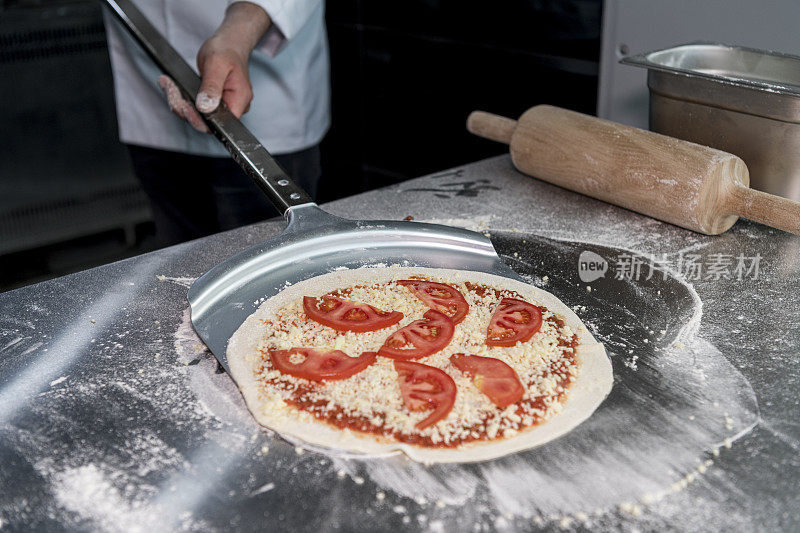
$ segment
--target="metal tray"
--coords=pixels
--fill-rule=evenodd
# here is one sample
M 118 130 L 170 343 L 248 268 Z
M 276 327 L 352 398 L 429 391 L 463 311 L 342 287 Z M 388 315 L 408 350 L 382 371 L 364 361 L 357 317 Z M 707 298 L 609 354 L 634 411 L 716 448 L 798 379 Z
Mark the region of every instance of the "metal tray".
M 692 43 L 624 58 L 621 63 L 647 68 L 650 94 L 650 130 L 720 149 L 740 156 L 749 165 L 751 187 L 800 201 L 800 57 L 774 52 L 714 43 Z

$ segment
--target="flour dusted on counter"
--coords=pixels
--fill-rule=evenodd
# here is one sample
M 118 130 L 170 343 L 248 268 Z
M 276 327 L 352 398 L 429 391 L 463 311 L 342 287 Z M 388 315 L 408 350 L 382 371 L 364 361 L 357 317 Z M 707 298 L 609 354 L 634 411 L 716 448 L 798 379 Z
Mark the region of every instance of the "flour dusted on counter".
M 156 279 L 162 282 L 167 282 L 176 284 L 185 287 L 190 287 L 197 278 L 193 277 L 171 277 L 163 275 L 156 275 Z
M 436 224 L 457 227 L 483 233 L 489 230 L 492 219 L 497 217 L 494 215 L 478 215 L 468 218 L 441 218 L 423 219 L 417 220 L 418 222 Z

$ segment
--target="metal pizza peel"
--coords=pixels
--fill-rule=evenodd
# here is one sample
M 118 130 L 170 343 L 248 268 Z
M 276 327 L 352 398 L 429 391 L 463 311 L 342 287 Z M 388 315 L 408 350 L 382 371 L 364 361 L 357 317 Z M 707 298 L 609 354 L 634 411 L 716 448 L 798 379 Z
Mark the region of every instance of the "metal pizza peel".
M 500 259 L 490 240 L 481 233 L 447 226 L 407 221 L 370 221 L 345 219 L 331 215 L 315 204 L 305 191 L 295 184 L 269 153 L 232 113 L 222 103 L 217 110 L 204 116 L 207 125 L 236 161 L 264 192 L 289 223 L 281 234 L 243 251 L 223 261 L 195 281 L 188 292 L 193 327 L 224 368 L 229 371 L 226 353 L 228 340 L 261 301 L 275 295 L 290 284 L 341 269 L 369 266 L 378 267 L 396 265 L 454 269 L 484 272 L 525 282 Z M 171 77 L 190 100 L 194 101 L 200 86 L 200 78 L 129 0 L 106 0 L 107 4 L 162 70 Z

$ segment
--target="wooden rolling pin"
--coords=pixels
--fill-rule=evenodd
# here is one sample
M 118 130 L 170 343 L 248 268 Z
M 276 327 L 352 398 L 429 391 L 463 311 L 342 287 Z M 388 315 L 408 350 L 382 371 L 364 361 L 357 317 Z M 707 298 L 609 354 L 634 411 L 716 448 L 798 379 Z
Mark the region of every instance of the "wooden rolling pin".
M 722 233 L 731 227 L 739 216 L 796 234 L 800 234 L 800 203 L 749 188 L 749 174 L 745 163 L 737 156 L 715 149 L 552 106 L 540 105 L 527 110 L 517 121 L 480 111 L 471 112 L 467 124 L 469 131 L 482 137 L 509 144 L 513 163 L 520 171 L 565 188 L 689 229 L 709 235 Z

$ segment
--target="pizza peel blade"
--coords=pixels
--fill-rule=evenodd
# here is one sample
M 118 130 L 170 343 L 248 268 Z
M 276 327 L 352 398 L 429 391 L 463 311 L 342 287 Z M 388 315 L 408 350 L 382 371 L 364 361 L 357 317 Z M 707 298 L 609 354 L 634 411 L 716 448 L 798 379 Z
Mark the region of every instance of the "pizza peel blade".
M 386 268 L 394 265 L 453 269 L 485 272 L 522 281 L 520 277 L 499 258 L 490 240 L 480 233 L 441 225 L 401 221 L 363 221 L 343 219 L 329 214 L 312 203 L 287 210 L 288 225 L 284 232 L 273 238 L 244 250 L 220 263 L 194 282 L 188 292 L 192 322 L 197 332 L 224 368 L 228 370 L 226 352 L 228 340 L 249 315 L 267 298 L 273 296 L 290 284 L 337 270 L 363 267 Z
M 320 209 L 302 189 L 294 183 L 264 147 L 222 103 L 213 113 L 203 114 L 204 121 L 231 154 L 233 158 L 264 192 L 289 223 L 280 235 L 230 257 L 196 280 L 189 289 L 188 296 L 194 328 L 225 369 L 229 371 L 226 353 L 228 340 L 258 305 L 290 284 L 340 269 L 397 265 L 479 271 L 523 281 L 517 274 L 501 261 L 490 240 L 480 233 L 447 226 L 402 221 L 361 221 L 338 218 Z M 196 73 L 129 0 L 106 0 L 106 4 L 157 65 L 174 80 L 187 99 L 194 101 L 200 86 L 200 79 Z

